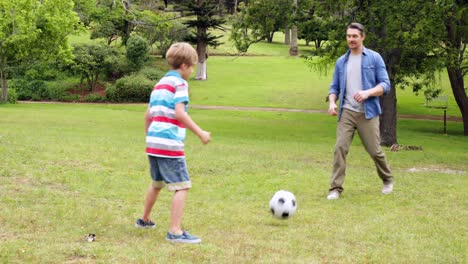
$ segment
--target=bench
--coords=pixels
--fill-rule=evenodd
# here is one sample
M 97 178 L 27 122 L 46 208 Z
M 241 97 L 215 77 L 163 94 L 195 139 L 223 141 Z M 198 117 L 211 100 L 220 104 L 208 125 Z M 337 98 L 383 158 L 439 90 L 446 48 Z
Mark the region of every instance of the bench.
M 440 96 L 433 98 L 426 98 L 425 106 L 429 108 L 446 109 L 447 109 L 448 105 L 448 96 L 446 95 L 442 96 Z
M 444 111 L 444 115 L 443 119 L 444 123 L 444 134 L 447 134 L 447 122 L 446 113 L 448 106 L 448 96 L 446 95 L 442 96 L 440 96 L 433 98 L 426 98 L 426 101 L 425 106 L 429 108 L 443 109 Z

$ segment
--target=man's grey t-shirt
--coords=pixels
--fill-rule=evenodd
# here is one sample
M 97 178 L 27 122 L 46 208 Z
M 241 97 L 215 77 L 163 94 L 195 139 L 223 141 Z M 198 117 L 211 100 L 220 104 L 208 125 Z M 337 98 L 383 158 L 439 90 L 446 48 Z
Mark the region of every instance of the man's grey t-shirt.
M 353 97 L 355 94 L 363 89 L 362 84 L 361 64 L 362 60 L 362 54 L 356 55 L 350 54 L 348 59 L 346 73 L 346 89 L 343 107 L 356 112 L 364 112 L 363 105 L 362 103 L 358 103 Z

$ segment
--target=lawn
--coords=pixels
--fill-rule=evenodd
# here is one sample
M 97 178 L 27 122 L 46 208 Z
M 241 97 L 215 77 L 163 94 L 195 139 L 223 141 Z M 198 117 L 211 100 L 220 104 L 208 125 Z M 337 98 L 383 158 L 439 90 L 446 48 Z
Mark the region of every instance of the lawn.
M 398 140 L 400 144 L 424 147 L 422 151 L 385 151 L 396 179 L 395 192 L 387 196 L 380 195 L 381 183 L 370 160 L 357 137 L 353 143 L 348 160 L 347 178 L 343 198 L 336 201 L 326 201 L 335 137 L 336 118 L 324 114 L 190 109 L 191 117 L 212 133 L 213 141 L 205 147 L 190 133 L 187 139 L 187 160 L 193 184 L 188 200 L 183 222 L 185 228 L 204 239 L 201 245 L 174 245 L 164 241 L 169 223 L 170 192 L 163 191 L 152 215 L 158 226 L 155 230 L 138 230 L 132 224 L 141 216 L 145 192 L 150 182 L 144 141 L 143 120 L 146 105 L 90 104 L 21 104 L 0 106 L 0 263 L 463 263 L 467 262 L 466 227 L 468 207 L 466 190 L 468 169 L 468 142 L 463 135 L 463 123 L 448 122 L 448 135 L 442 134 L 442 122 L 405 119 L 398 119 Z M 292 108 L 323 110 L 327 108 L 325 101 L 331 77 L 310 70 L 301 58 L 288 57 L 288 46 L 281 44 L 282 34 L 276 34 L 273 44 L 259 43 L 253 45 L 246 56 L 218 56 L 234 53 L 228 42 L 212 52 L 208 60 L 208 81 L 190 81 L 191 105 L 205 105 Z M 269 213 L 268 203 L 273 194 L 281 188 L 293 192 L 298 200 L 298 210 L 291 219 L 283 221 L 275 219 Z M 442 115 L 442 110 L 424 107 L 424 96 L 414 96 L 411 91 L 398 89 L 398 113 Z M 440 86 L 449 97 L 448 116 L 461 116 L 453 98 L 446 76 L 442 75 Z M 74 36 L 73 42 L 88 42 L 88 35 Z M 96 242 L 89 243 L 83 238 L 90 233 L 96 234 Z M 74 80 L 63 80 L 54 84 L 68 86 Z M 165 62 L 157 58 L 154 64 L 164 68 Z M 301 44 L 300 48 L 305 54 L 312 49 Z
M 449 135 L 440 135 L 440 121 L 398 120 L 398 138 L 404 144 L 422 146 L 424 151 L 385 151 L 396 178 L 395 192 L 387 197 L 380 194 L 381 183 L 369 158 L 356 137 L 349 155 L 347 178 L 343 198 L 335 202 L 326 199 L 335 134 L 336 119 L 323 114 L 206 110 L 190 109 L 191 117 L 206 129 L 212 131 L 213 141 L 205 147 L 190 133 L 187 140 L 187 159 L 194 187 L 190 192 L 183 222 L 185 228 L 204 239 L 200 245 L 174 245 L 164 241 L 169 222 L 170 192 L 163 191 L 152 216 L 159 226 L 153 230 L 138 230 L 132 224 L 141 215 L 145 191 L 150 181 L 144 149 L 143 117 L 146 105 L 22 104 L 0 106 L 0 262 L 5 263 L 467 263 L 466 226 L 468 208 L 466 191 L 468 167 L 468 142 L 462 134 L 462 124 L 449 122 Z M 294 192 L 298 201 L 298 210 L 291 219 L 283 221 L 272 218 L 267 205 L 271 197 L 280 188 Z M 91 243 L 84 240 L 87 233 L 96 233 L 97 240 Z M 193 89 L 193 98 L 201 98 L 197 90 Z

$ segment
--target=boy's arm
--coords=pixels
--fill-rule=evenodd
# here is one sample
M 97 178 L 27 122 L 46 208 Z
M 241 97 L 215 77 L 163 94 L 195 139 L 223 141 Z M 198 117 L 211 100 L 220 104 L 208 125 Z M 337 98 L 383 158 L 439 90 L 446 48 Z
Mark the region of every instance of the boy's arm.
M 178 103 L 175 105 L 175 109 L 176 119 L 180 122 L 187 128 L 193 132 L 193 133 L 199 137 L 203 144 L 207 144 L 211 139 L 211 133 L 203 130 L 197 125 L 185 111 L 185 104 L 183 103 Z
M 151 123 L 150 107 L 148 105 L 148 108 L 145 114 L 145 134 L 147 134 L 148 129 Z

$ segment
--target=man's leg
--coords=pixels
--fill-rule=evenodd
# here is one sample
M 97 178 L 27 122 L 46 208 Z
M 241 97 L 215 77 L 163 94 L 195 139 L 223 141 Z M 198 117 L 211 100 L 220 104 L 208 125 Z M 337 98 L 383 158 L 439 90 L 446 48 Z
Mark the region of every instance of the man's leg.
M 384 184 L 392 184 L 394 179 L 392 175 L 384 153 L 380 145 L 379 117 L 368 120 L 363 115 L 358 122 L 358 132 L 362 142 L 366 150 L 374 161 L 379 177 L 381 178 Z
M 341 193 L 344 190 L 342 185 L 343 185 L 346 173 L 346 156 L 348 153 L 350 145 L 353 139 L 355 130 L 356 129 L 355 116 L 354 118 L 355 113 L 347 109 L 343 109 L 342 114 L 337 126 L 336 133 L 336 142 L 334 154 L 333 168 L 332 175 L 330 181 L 330 191 L 336 190 Z

